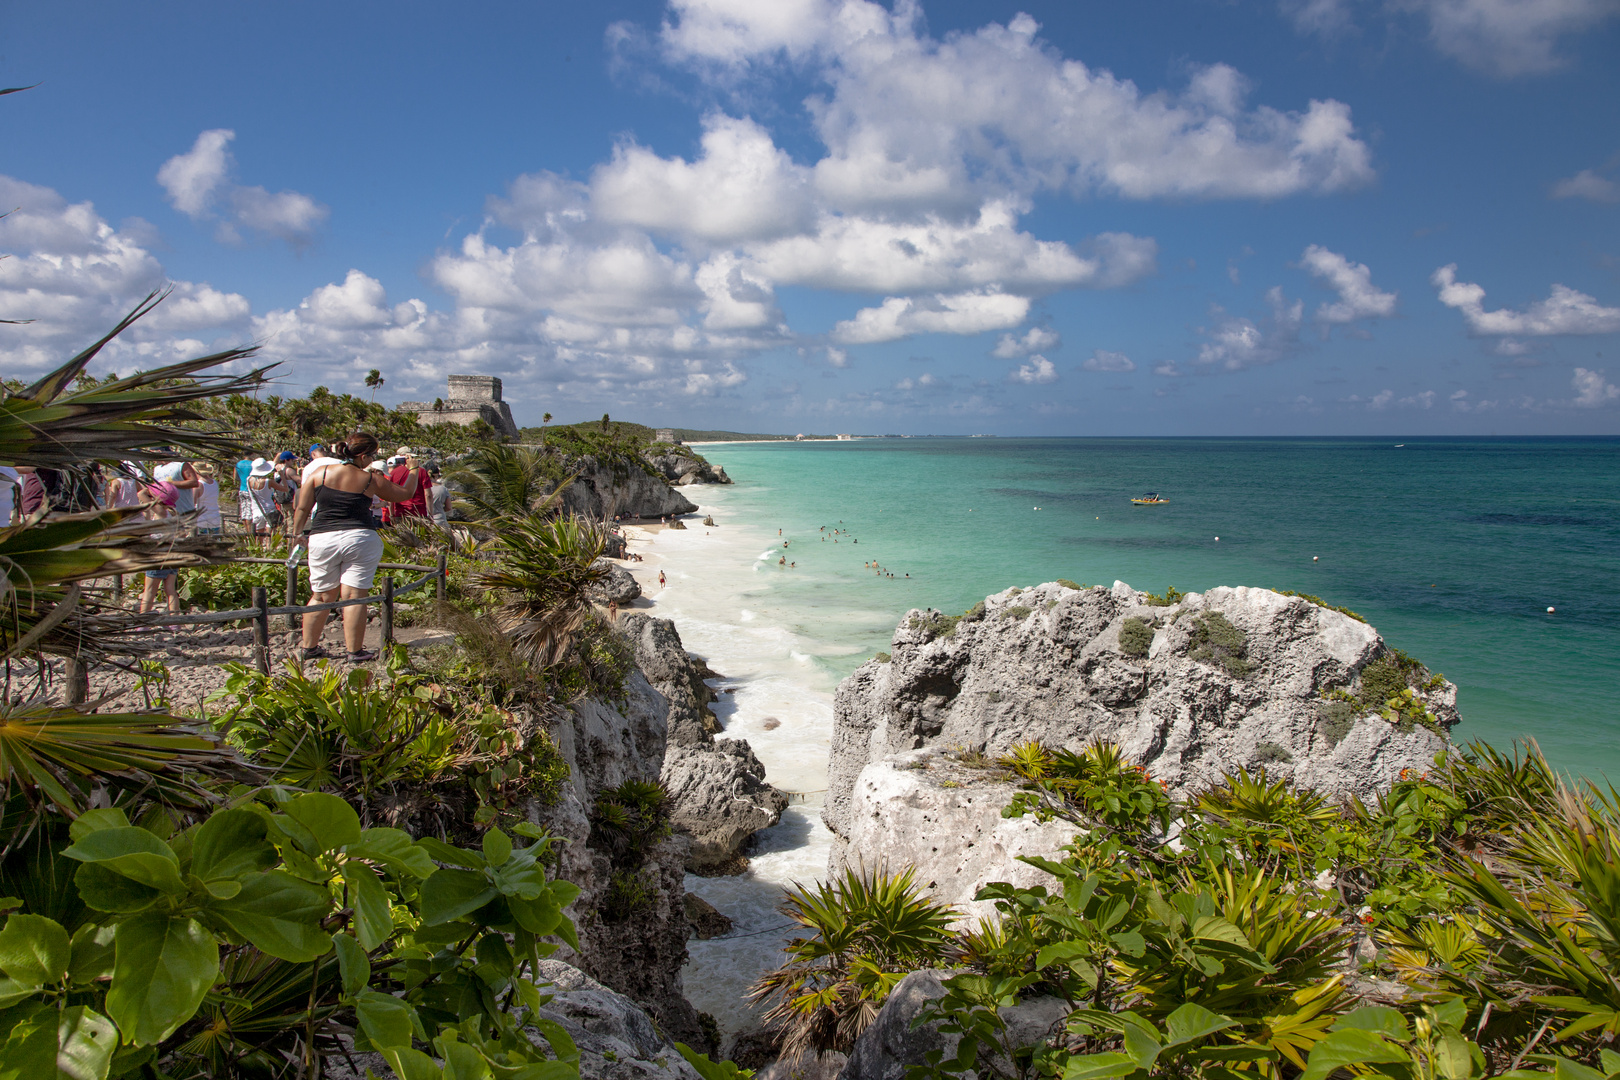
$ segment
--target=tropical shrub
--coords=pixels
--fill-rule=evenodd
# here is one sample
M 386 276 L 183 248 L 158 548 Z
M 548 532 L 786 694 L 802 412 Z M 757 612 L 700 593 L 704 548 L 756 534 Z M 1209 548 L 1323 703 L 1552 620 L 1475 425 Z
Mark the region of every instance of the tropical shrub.
M 1248 659 L 1245 635 L 1220 612 L 1211 610 L 1196 616 L 1192 623 L 1190 657 L 1223 669 L 1234 678 L 1244 678 L 1253 671 L 1255 665 Z
M 523 972 L 555 948 L 548 936 L 577 944 L 563 909 L 578 893 L 567 882 L 547 881 L 543 867 L 550 839 L 517 849 L 503 832 L 487 832 L 482 851 L 462 850 L 386 828 L 363 829 L 353 809 L 333 795 L 268 788 L 245 794 L 199 823 L 178 831 L 136 827 L 117 808 L 86 811 L 74 821 L 63 857 L 78 864 L 72 880 L 83 903 L 81 918 L 68 922 L 15 910 L 0 931 L 0 997 L 9 1034 L 0 1049 L 0 1074 L 53 1076 L 62 1062 L 73 1077 L 158 1075 L 176 1078 L 317 1075 L 320 1058 L 343 1051 L 339 1033 L 355 1030 L 354 1048 L 380 1051 L 399 1077 L 441 1076 L 440 1068 L 417 1045 L 431 1047 L 452 1074 L 561 1078 L 578 1055 L 561 1031 L 535 1015 L 544 998 Z M 524 1028 L 538 1029 L 550 1046 L 535 1045 Z
M 1122 623 L 1117 639 L 1120 650 L 1125 656 L 1144 657 L 1148 655 L 1154 636 L 1154 627 L 1151 621 L 1138 617 L 1127 617 Z
M 813 887 L 796 887 L 787 894 L 781 911 L 812 933 L 788 943 L 786 964 L 756 981 L 749 991 L 752 1000 L 772 1002 L 762 1019 L 782 1032 L 782 1060 L 793 1063 L 807 1053 L 848 1050 L 874 1018 L 891 991 L 911 970 L 940 964 L 949 956 L 951 909 L 927 899 L 911 868 L 894 875 L 863 868 L 849 870 Z

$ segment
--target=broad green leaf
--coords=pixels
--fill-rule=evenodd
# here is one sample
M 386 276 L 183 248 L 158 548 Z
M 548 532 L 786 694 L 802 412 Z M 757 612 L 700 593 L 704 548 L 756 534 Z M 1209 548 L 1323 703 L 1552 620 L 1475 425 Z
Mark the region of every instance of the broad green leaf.
M 1200 1040 L 1218 1031 L 1235 1026 L 1236 1022 L 1229 1018 L 1215 1013 L 1189 1001 L 1177 1008 L 1165 1021 L 1165 1030 L 1169 1037 L 1167 1049 L 1186 1045 Z
M 86 811 L 73 821 L 69 829 L 70 838 L 76 842 L 93 832 L 108 828 L 129 827 L 130 823 L 123 810 L 119 808 L 101 808 Z
M 432 837 L 422 837 L 415 842 L 436 862 L 464 868 L 481 870 L 486 864 L 482 854 L 454 847 Z
M 218 945 L 212 935 L 193 919 L 146 912 L 119 923 L 113 980 L 106 997 L 106 1009 L 127 1041 L 140 1045 L 158 1044 L 196 1013 L 203 997 L 219 973 Z
M 1332 1027 L 1335 1031 L 1353 1029 L 1375 1032 L 1400 1042 L 1409 1042 L 1412 1037 L 1405 1017 L 1397 1010 L 1383 1006 L 1363 1006 L 1339 1018 Z
M 106 828 L 89 833 L 81 840 L 63 850 L 62 855 L 89 864 L 95 864 L 142 884 L 168 894 L 185 893 L 186 887 L 179 873 L 177 857 L 167 844 L 147 830 L 131 826 Z
M 111 913 L 133 913 L 143 911 L 165 894 L 161 890 L 136 882 L 98 863 L 85 863 L 78 868 L 74 876 L 75 886 L 86 905 L 94 910 Z
M 1140 1068 L 1150 1071 L 1163 1047 L 1156 1035 L 1138 1024 L 1126 1023 L 1122 1028 L 1122 1032 L 1125 1052 L 1135 1060 Z
M 354 929 L 359 942 L 368 952 L 381 946 L 393 934 L 393 924 L 388 893 L 371 868 L 365 864 L 351 861 L 344 866 L 343 875 L 347 888 L 347 901 L 354 914 Z
M 368 955 L 352 935 L 337 932 L 332 938 L 339 966 L 343 994 L 352 997 L 360 993 L 369 982 L 371 972 Z
M 1436 1049 L 1436 1062 L 1442 1076 L 1449 1080 L 1469 1080 L 1474 1071 L 1473 1050 L 1468 1040 L 1457 1034 L 1446 1034 L 1440 1039 Z M 1602 1074 L 1594 1073 L 1595 1077 L 1601 1080 Z
M 537 935 L 547 935 L 555 932 L 562 919 L 561 909 L 554 903 L 548 890 L 533 900 L 525 900 L 515 897 L 509 897 L 507 903 L 515 920 L 522 929 Z
M 324 792 L 309 792 L 298 796 L 281 806 L 282 811 L 305 827 L 317 840 L 317 848 L 311 854 L 340 849 L 359 841 L 361 837 L 359 817 L 353 808 L 342 799 Z
M 1467 1006 L 1464 1000 L 1460 998 L 1453 998 L 1432 1007 L 1436 1018 L 1443 1027 L 1459 1032 L 1467 1018 Z
M 381 827 L 374 827 L 363 830 L 360 842 L 349 846 L 347 853 L 350 857 L 364 859 L 380 863 L 396 874 L 407 874 L 417 877 L 426 877 L 437 869 L 428 852 L 417 844 L 410 835 L 401 830 Z
M 84 1006 L 76 1006 L 62 1011 L 57 1027 L 58 1048 L 55 1059 L 57 1074 L 63 1080 L 106 1080 L 112 1058 L 119 1046 L 118 1029 L 109 1019 Z
M 236 879 L 265 870 L 276 864 L 277 856 L 274 846 L 266 839 L 268 823 L 263 815 L 244 809 L 230 809 L 215 813 L 196 830 L 192 840 L 191 873 L 206 882 L 222 879 Z
M 558 1022 L 544 1017 L 531 1015 L 525 1023 L 539 1031 L 549 1045 L 552 1051 L 560 1061 L 578 1064 L 579 1050 L 569 1034 Z M 533 985 L 520 978 L 515 985 L 521 988 L 526 986 L 533 990 Z M 533 1004 L 531 1011 L 540 1007 Z
M 1132 930 L 1118 933 L 1111 935 L 1111 939 L 1125 956 L 1138 957 L 1144 954 L 1146 947 L 1146 942 L 1142 935 L 1136 931 Z
M 1604 1072 L 1611 1076 L 1620 1072 L 1620 1054 L 1607 1049 L 1600 1049 L 1599 1054 L 1600 1063 Z
M 580 1075 L 577 1064 L 560 1061 L 546 1061 L 518 1067 L 515 1071 L 502 1075 L 502 1080 L 573 1080 Z
M 1342 1028 L 1332 1032 L 1314 1045 L 1307 1060 L 1307 1067 L 1299 1080 L 1324 1080 L 1336 1070 L 1351 1065 L 1381 1063 L 1410 1063 L 1410 1056 L 1404 1048 L 1387 1042 L 1373 1031 L 1355 1028 Z
M 443 1076 L 445 1080 L 487 1080 L 490 1076 L 490 1068 L 482 1055 L 472 1047 L 460 1042 L 452 1042 L 441 1038 L 437 1044 L 444 1062 Z
M 426 1054 L 406 1046 L 393 1046 L 380 1051 L 398 1080 L 444 1080 L 445 1075 L 434 1061 Z
M 1217 916 L 1206 916 L 1196 920 L 1193 924 L 1192 935 L 1197 938 L 1226 942 L 1247 949 L 1252 949 L 1251 943 L 1238 927 L 1223 917 Z
M 11 1024 L 5 1043 L 0 1046 L 0 1080 L 38 1080 L 55 1077 L 59 1041 L 56 1010 L 41 1004 L 18 1016 Z
M 1121 1053 L 1112 1052 L 1071 1057 L 1064 1069 L 1063 1080 L 1106 1080 L 1110 1078 L 1127 1076 L 1139 1069 L 1137 1061 L 1132 1057 Z
M 499 867 L 504 865 L 511 856 L 513 848 L 510 838 L 496 828 L 492 828 L 483 835 L 482 846 L 486 860 L 491 867 Z
M 99 925 L 88 921 L 72 936 L 69 969 L 69 981 L 75 985 L 85 985 L 99 978 L 111 976 L 115 963 L 116 925 Z
M 36 995 L 40 989 L 38 985 L 21 983 L 8 978 L 0 978 L 0 1008 L 10 1007 L 18 1002 Z
M 71 943 L 65 930 L 53 920 L 37 915 L 11 914 L 0 932 L 0 970 L 15 981 L 36 986 L 59 982 L 68 972 L 71 956 Z
M 320 923 L 330 911 L 330 894 L 324 889 L 279 870 L 274 870 L 245 879 L 240 893 L 230 899 L 214 899 L 208 905 L 208 911 L 262 951 L 274 957 L 295 962 L 307 962 L 325 954 L 330 946 L 330 939 Z
M 478 909 L 498 895 L 497 891 L 484 874 L 465 869 L 441 868 L 424 880 L 420 888 L 419 906 L 424 922 L 429 925 L 436 925 L 458 919 Z
M 412 1006 L 391 995 L 372 990 L 364 990 L 359 996 L 355 1007 L 361 1033 L 373 1049 L 384 1050 L 395 1047 L 410 1047 L 414 1035 L 420 1034 L 420 1023 Z
M 1043 969 L 1055 962 L 1068 962 L 1074 958 L 1086 956 L 1092 947 L 1083 941 L 1061 941 L 1042 947 L 1037 954 L 1035 964 L 1037 970 Z

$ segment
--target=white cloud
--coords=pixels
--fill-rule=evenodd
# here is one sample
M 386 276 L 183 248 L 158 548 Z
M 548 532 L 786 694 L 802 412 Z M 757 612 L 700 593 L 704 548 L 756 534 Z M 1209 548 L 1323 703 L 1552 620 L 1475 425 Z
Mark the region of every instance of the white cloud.
M 1427 410 L 1432 408 L 1438 396 L 1436 392 L 1431 390 L 1421 392 L 1397 399 L 1394 391 L 1386 388 L 1376 394 L 1365 403 L 1370 409 L 1378 411 L 1386 410 L 1392 406 L 1403 408 L 1418 408 Z M 1359 403 L 1362 399 L 1354 396 L 1348 400 L 1353 403 Z
M 1135 363 L 1125 354 L 1098 349 L 1080 365 L 1084 370 L 1102 372 L 1130 372 L 1135 370 Z
M 1392 316 L 1396 308 L 1397 297 L 1395 293 L 1382 291 L 1372 284 L 1370 268 L 1364 264 L 1351 262 L 1344 256 L 1319 245 L 1311 245 L 1302 253 L 1302 264 L 1309 273 L 1337 292 L 1339 299 L 1334 303 L 1322 303 L 1313 316 L 1319 322 L 1330 325 L 1345 325 L 1359 320 Z
M 704 119 L 703 156 L 690 163 L 680 158 L 665 159 L 634 143 L 619 144 L 611 161 L 597 168 L 590 183 L 593 210 L 603 220 L 717 245 L 787 235 L 807 230 L 815 221 L 808 171 L 795 165 L 786 153 L 776 147 L 769 133 L 749 119 L 712 114 Z
M 1059 376 L 1054 364 L 1043 356 L 1036 355 L 1029 357 L 1029 362 L 1009 372 L 1008 381 L 1030 384 L 1047 384 L 1057 381 Z
M 207 347 L 194 336 L 207 331 L 210 343 L 218 333 L 241 333 L 251 309 L 246 298 L 199 283 L 170 281 L 158 259 L 146 248 L 148 228 L 116 229 L 100 217 L 90 202 L 70 203 L 53 190 L 0 175 L 0 204 L 17 209 L 0 220 L 0 248 L 8 257 L 0 258 L 0 319 L 33 320 L 27 324 L 0 326 L 0 348 L 9 375 L 53 368 L 102 335 L 152 290 L 172 285 L 170 298 L 104 351 L 98 362 L 98 371 L 138 363 L 147 367 L 183 358 Z
M 1038 352 L 1045 352 L 1057 348 L 1061 343 L 1061 336 L 1051 328 L 1037 326 L 1031 328 L 1021 337 L 1003 333 L 991 355 L 999 359 L 1013 359 L 1026 357 Z
M 1170 378 L 1179 378 L 1185 374 L 1172 362 L 1164 362 L 1154 367 L 1153 372 L 1155 376 Z
M 841 369 L 847 367 L 849 362 L 847 351 L 829 345 L 825 350 L 827 360 L 830 366 Z
M 1483 305 L 1485 290 L 1477 284 L 1456 281 L 1456 263 L 1435 270 L 1430 280 L 1438 291 L 1441 303 L 1462 312 L 1471 334 L 1485 336 L 1550 336 L 1604 334 L 1620 331 L 1620 308 L 1602 306 L 1592 297 L 1560 284 L 1554 284 L 1547 299 L 1533 302 L 1523 312 L 1505 308 L 1487 312 Z
M 1217 307 L 1216 314 L 1223 316 L 1214 327 L 1203 331 L 1210 340 L 1201 346 L 1196 359 L 1197 363 L 1229 372 L 1275 363 L 1298 348 L 1298 336 L 1303 317 L 1303 301 L 1287 302 L 1280 287 L 1274 287 L 1265 294 L 1272 312 L 1258 322 L 1245 317 L 1229 317 Z
M 915 379 L 908 377 L 903 378 L 895 383 L 895 389 L 903 391 L 911 391 L 921 389 L 929 389 L 941 384 L 940 380 L 931 373 L 925 373 Z
M 201 132 L 190 151 L 170 158 L 160 168 L 156 177 L 174 207 L 195 221 L 216 220 L 216 237 L 223 242 L 237 243 L 241 241 L 240 227 L 279 238 L 296 248 L 307 245 L 329 214 L 329 209 L 305 194 L 291 191 L 272 193 L 261 186 L 239 186 L 230 181 L 236 165 L 227 147 L 236 134 L 230 129 L 214 129 Z
M 1416 6 L 1429 17 L 1432 39 L 1440 51 L 1469 66 L 1501 77 L 1543 73 L 1562 67 L 1566 61 L 1554 51 L 1561 37 L 1588 29 L 1620 12 L 1620 5 L 1611 0 L 1419 0 Z
M 1558 181 L 1554 186 L 1551 193 L 1553 198 L 1580 198 L 1599 203 L 1620 203 L 1620 183 L 1602 176 L 1591 169 L 1584 169 L 1569 178 Z
M 1576 367 L 1572 379 L 1572 386 L 1578 394 L 1572 403 L 1578 407 L 1593 408 L 1602 406 L 1620 399 L 1620 387 L 1606 381 L 1603 372 Z
M 996 291 L 986 290 L 947 295 L 943 294 L 921 297 L 888 297 L 880 307 L 860 309 L 853 320 L 840 321 L 834 328 L 832 337 L 841 344 L 861 344 L 891 341 L 920 333 L 943 333 L 970 334 L 1006 328 L 1024 322 L 1031 302 L 1027 298 Z
M 675 0 L 661 37 L 668 57 L 729 80 L 784 59 L 812 67 L 832 92 L 810 101 L 818 132 L 830 153 L 814 166 L 817 187 L 830 205 L 845 211 L 979 205 L 998 191 L 1098 191 L 1133 198 L 1273 197 L 1356 188 L 1373 178 L 1369 149 L 1354 133 L 1348 107 L 1336 101 L 1311 101 L 1302 112 L 1246 106 L 1247 81 L 1231 67 L 1219 64 L 1196 70 L 1184 92 L 1144 92 L 1132 82 L 1060 55 L 1037 37 L 1038 25 L 1027 14 L 939 40 L 924 33 L 920 6 L 900 3 L 892 12 L 869 0 L 794 0 L 770 5 L 737 0 Z
M 1444 54 L 1482 72 L 1503 77 L 1547 73 L 1568 63 L 1557 51 L 1561 38 L 1596 26 L 1620 12 L 1620 5 L 1611 0 L 1396 0 L 1378 5 L 1350 0 L 1279 0 L 1279 8 L 1299 32 L 1334 37 L 1354 28 L 1354 9 L 1359 6 L 1377 12 L 1407 12 L 1427 21 L 1431 43 Z

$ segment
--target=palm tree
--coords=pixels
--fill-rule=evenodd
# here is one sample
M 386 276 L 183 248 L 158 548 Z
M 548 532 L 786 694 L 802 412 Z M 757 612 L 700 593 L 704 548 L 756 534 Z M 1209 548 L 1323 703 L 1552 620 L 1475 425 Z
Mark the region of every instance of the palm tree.
M 371 369 L 368 373 L 364 381 L 364 385 L 372 390 L 371 400 L 374 404 L 376 391 L 386 382 L 379 369 Z
M 523 516 L 550 507 L 571 483 L 553 457 L 543 449 L 502 444 L 489 444 L 476 448 L 469 459 L 445 476 L 465 492 L 454 504 L 464 512 L 477 515 L 487 520 Z
M 493 618 L 496 625 L 507 637 L 514 651 L 532 667 L 542 668 L 557 664 L 566 655 L 590 613 L 589 589 L 607 572 L 607 565 L 597 563 L 605 548 L 605 529 L 575 515 L 551 519 L 539 511 L 503 521 L 500 538 L 501 560 L 495 567 L 475 574 L 472 580 L 481 587 L 498 591 L 505 599 Z

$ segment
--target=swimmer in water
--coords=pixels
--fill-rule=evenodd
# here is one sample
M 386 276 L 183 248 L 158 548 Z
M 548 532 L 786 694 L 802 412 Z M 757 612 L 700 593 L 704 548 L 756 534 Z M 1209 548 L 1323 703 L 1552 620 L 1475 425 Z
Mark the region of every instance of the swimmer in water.
M 785 565 L 786 561 L 785 557 L 781 557 L 783 558 L 779 558 L 779 565 Z

